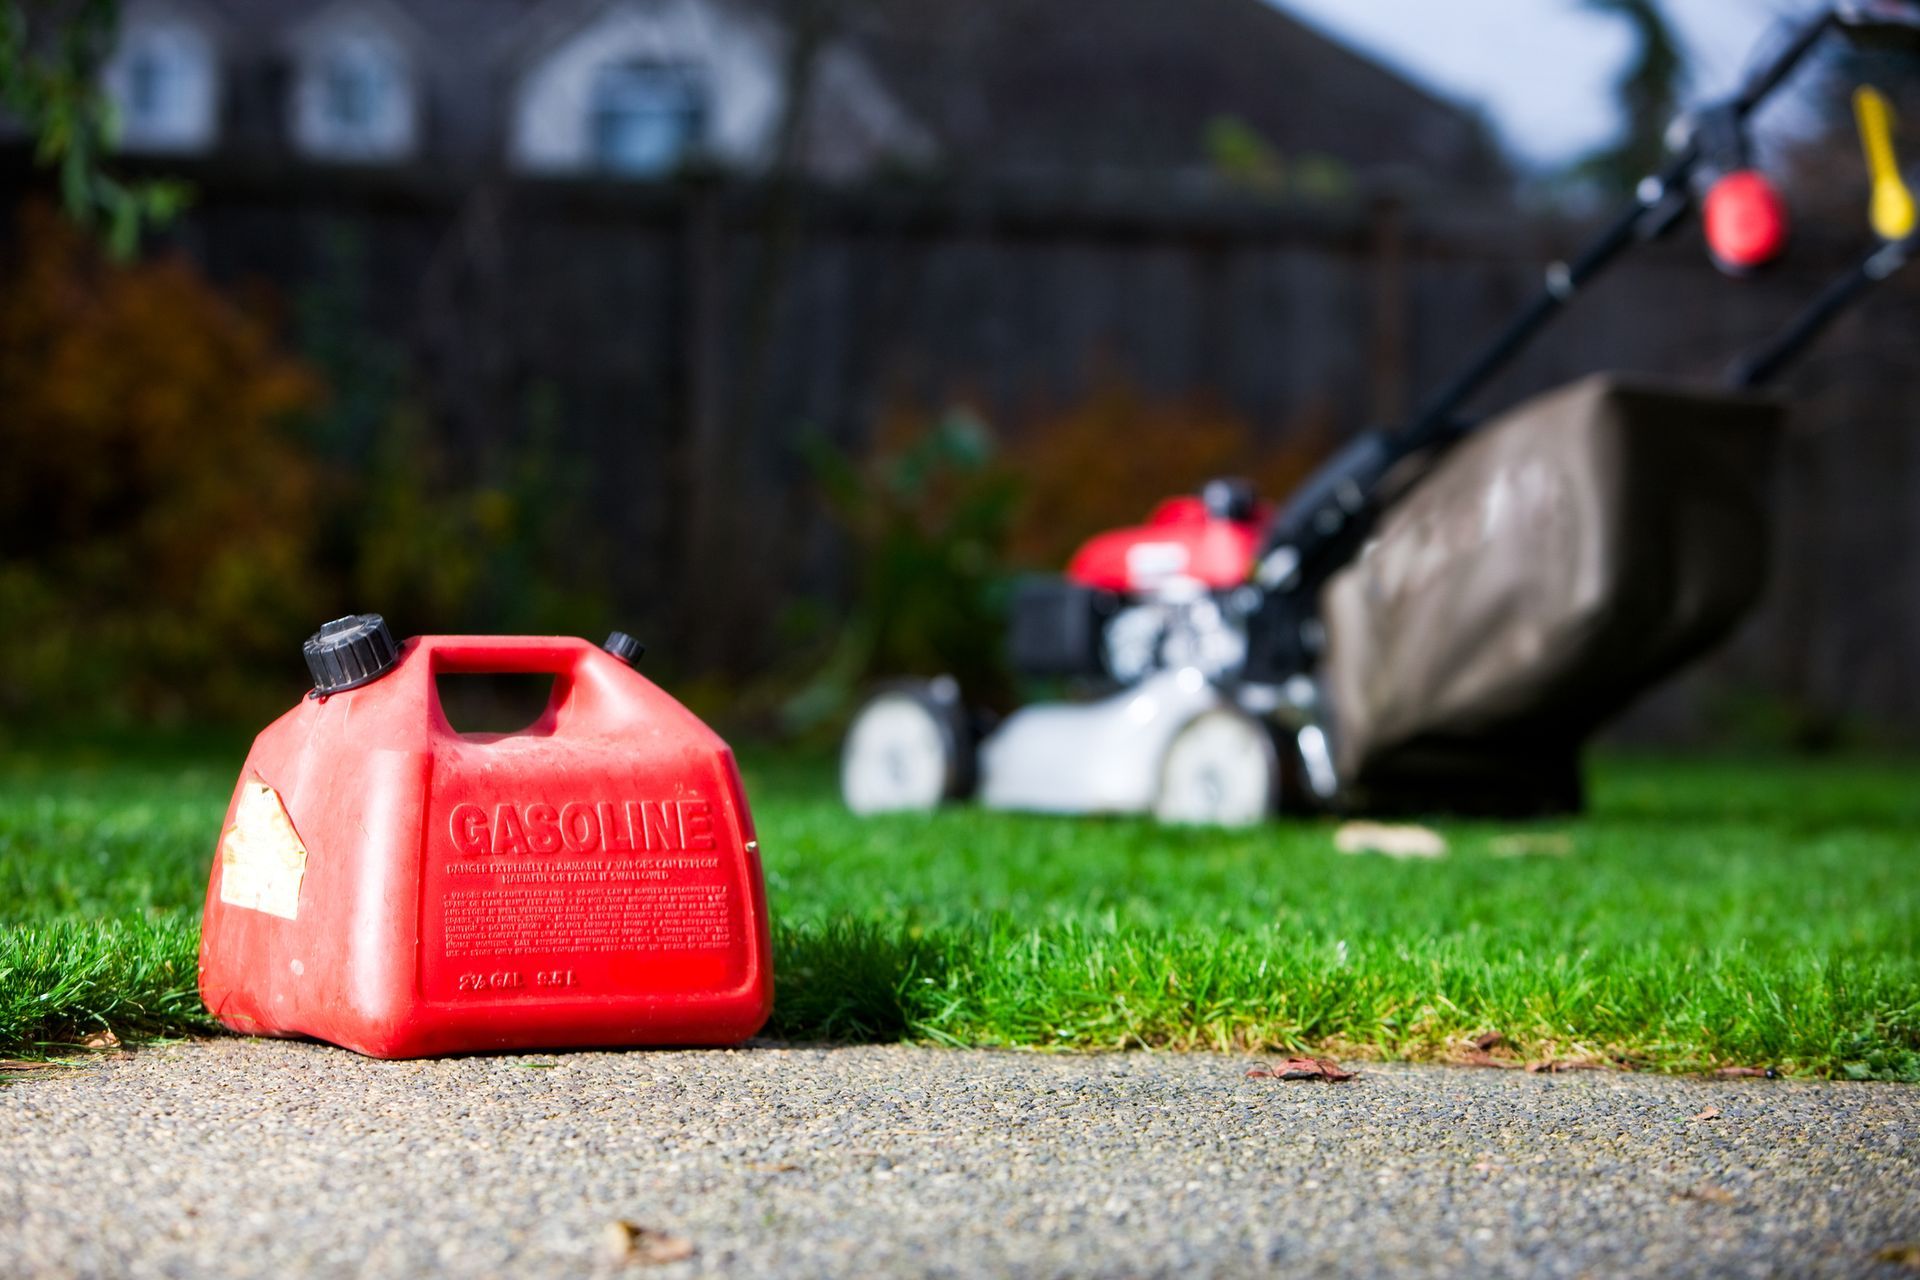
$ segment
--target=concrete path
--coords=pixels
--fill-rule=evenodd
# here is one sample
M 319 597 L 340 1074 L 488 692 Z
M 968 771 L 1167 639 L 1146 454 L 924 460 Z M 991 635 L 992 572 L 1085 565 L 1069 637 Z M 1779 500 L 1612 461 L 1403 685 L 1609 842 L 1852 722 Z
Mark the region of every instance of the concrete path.
M 227 1040 L 154 1048 L 78 1070 L 17 1077 L 0 1095 L 0 1276 L 85 1275 L 808 1275 L 1885 1275 L 1920 1275 L 1920 1088 L 1374 1066 L 1341 1085 L 1246 1079 L 1247 1061 L 1201 1055 L 1051 1056 L 888 1048 L 559 1055 L 383 1064 L 317 1045 Z

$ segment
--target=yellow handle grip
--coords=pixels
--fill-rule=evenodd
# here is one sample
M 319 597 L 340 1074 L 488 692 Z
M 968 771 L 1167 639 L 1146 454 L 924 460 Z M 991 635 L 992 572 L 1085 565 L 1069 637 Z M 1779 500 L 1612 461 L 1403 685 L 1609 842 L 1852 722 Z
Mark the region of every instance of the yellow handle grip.
M 1875 88 L 1863 85 L 1856 89 L 1853 98 L 1856 121 L 1872 183 L 1870 221 L 1877 235 L 1888 241 L 1903 240 L 1913 233 L 1916 223 L 1916 201 L 1901 175 L 1893 142 L 1894 120 L 1892 108 L 1886 97 Z

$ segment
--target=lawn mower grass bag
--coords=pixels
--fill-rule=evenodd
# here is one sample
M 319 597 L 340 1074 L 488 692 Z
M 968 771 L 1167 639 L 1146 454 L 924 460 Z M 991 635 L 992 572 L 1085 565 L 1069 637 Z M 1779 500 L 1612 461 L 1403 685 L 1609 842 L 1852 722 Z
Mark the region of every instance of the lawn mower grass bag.
M 1582 802 L 1578 756 L 1584 738 L 1636 696 L 1724 638 L 1757 600 L 1766 579 L 1769 534 L 1764 495 L 1782 416 L 1776 402 L 1764 398 L 1597 375 L 1531 400 L 1487 425 L 1442 459 L 1384 514 L 1360 557 L 1330 580 L 1322 597 L 1328 653 L 1324 670 L 1342 790 L 1367 807 L 1513 814 L 1575 810 Z

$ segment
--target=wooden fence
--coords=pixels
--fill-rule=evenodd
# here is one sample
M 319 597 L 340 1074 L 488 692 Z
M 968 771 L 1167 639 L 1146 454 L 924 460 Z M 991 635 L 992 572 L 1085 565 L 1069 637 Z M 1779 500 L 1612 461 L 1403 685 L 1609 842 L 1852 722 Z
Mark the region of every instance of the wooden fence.
M 355 297 L 367 326 L 407 369 L 448 442 L 473 457 L 529 428 L 531 401 L 549 404 L 561 452 L 591 468 L 592 507 L 621 550 L 610 586 L 636 623 L 718 670 L 739 672 L 769 659 L 770 616 L 797 595 L 845 597 L 844 549 L 815 497 L 795 441 L 809 430 L 857 450 L 888 406 L 970 399 L 1009 432 L 1043 409 L 1070 404 L 1117 369 L 1148 395 L 1210 394 L 1274 441 L 1312 417 L 1349 428 L 1402 415 L 1538 284 L 1543 263 L 1574 248 L 1578 228 L 1498 209 L 1431 208 L 1384 201 L 1321 210 L 1217 193 L 870 188 L 829 190 L 701 183 L 666 187 L 215 168 L 190 173 L 201 195 L 181 238 L 219 280 L 269 279 L 295 299 L 321 289 Z M 1819 725 L 1851 720 L 1920 733 L 1920 363 L 1909 356 L 1920 316 L 1920 271 L 1842 324 L 1788 386 L 1802 401 L 1779 480 L 1779 567 L 1769 603 L 1728 651 L 1635 714 L 1635 732 L 1680 736 L 1722 721 L 1739 699 Z M 1687 235 L 1639 254 L 1594 288 L 1485 398 L 1489 407 L 1602 366 L 1710 378 L 1739 347 L 1772 331 L 1851 250 L 1845 236 L 1811 237 L 1782 274 L 1735 284 L 1719 279 Z

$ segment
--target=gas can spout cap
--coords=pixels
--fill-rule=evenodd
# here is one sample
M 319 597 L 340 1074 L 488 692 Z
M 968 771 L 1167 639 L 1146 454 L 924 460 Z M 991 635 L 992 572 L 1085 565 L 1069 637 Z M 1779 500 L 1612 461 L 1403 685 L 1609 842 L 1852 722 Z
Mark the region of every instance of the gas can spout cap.
M 616 630 L 611 632 L 601 647 L 630 666 L 635 666 L 646 651 L 646 646 L 625 631 Z
M 384 675 L 398 661 L 398 649 L 382 616 L 371 613 L 344 617 L 327 623 L 304 642 L 303 652 L 314 681 L 312 696 L 319 698 L 361 686 Z

